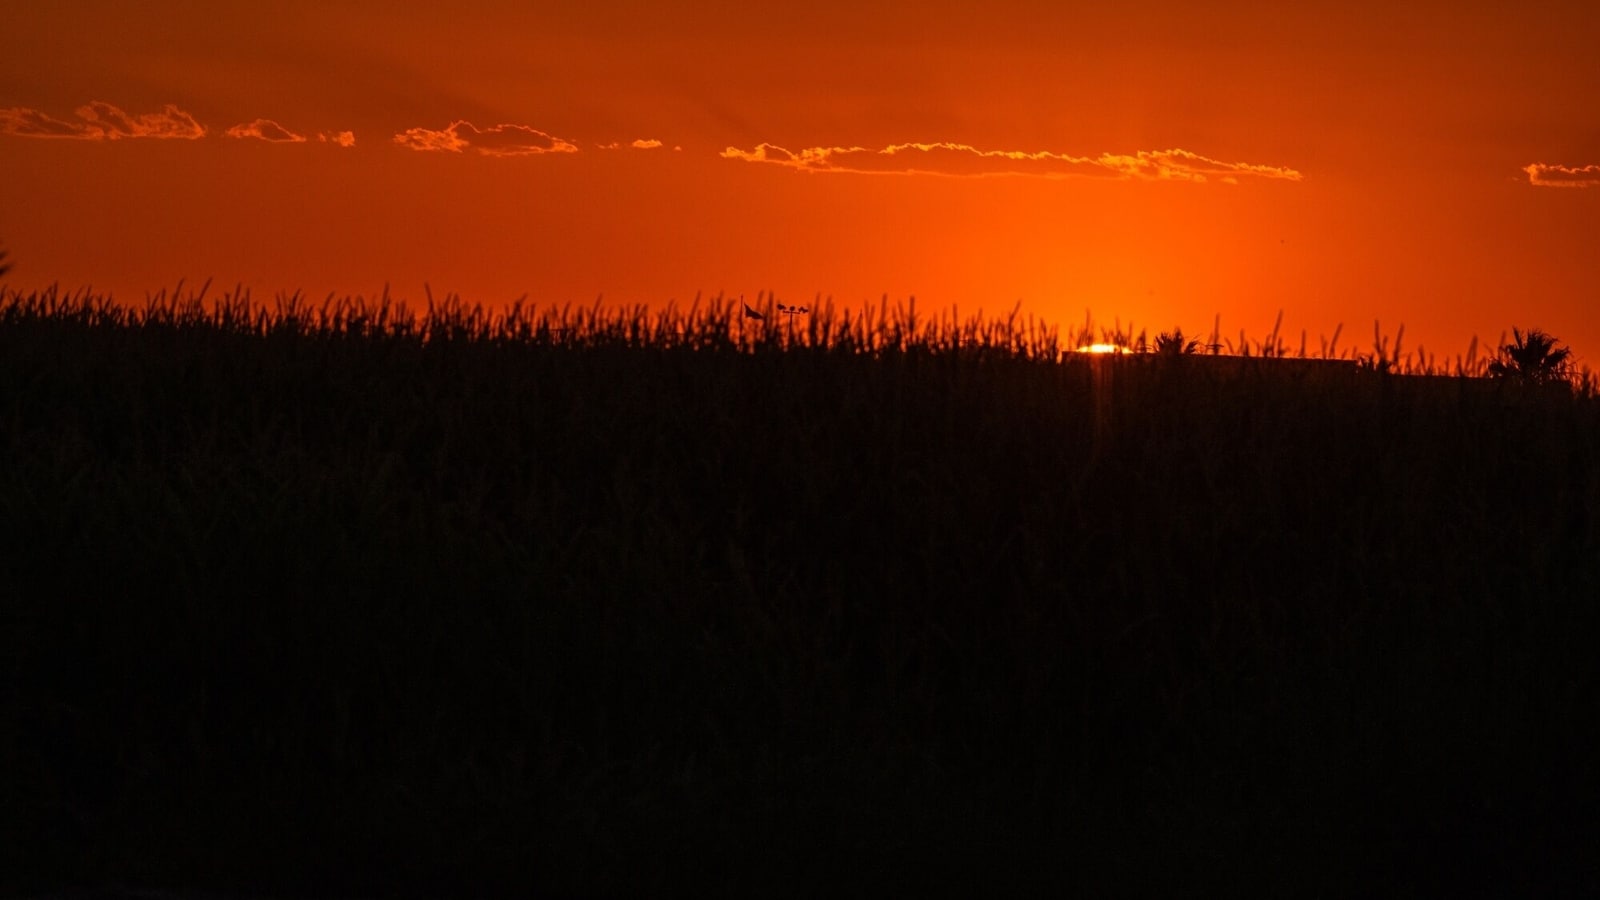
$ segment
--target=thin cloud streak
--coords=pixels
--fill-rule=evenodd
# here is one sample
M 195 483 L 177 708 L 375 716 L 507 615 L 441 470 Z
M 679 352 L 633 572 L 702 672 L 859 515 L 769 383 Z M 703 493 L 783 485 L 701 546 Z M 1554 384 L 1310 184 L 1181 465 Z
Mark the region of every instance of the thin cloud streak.
M 1600 187 L 1600 165 L 1588 165 L 1575 167 L 1537 163 L 1522 168 L 1528 174 L 1530 185 L 1541 187 L 1572 188 L 1585 188 Z
M 625 145 L 619 141 L 612 141 L 593 145 L 600 150 L 618 150 L 626 147 L 634 149 L 656 149 L 664 146 L 664 142 L 654 139 L 636 139 Z
M 1235 185 L 1242 178 L 1300 181 L 1305 176 L 1292 168 L 1244 163 L 1226 163 L 1180 149 L 1081 157 L 1050 151 L 983 150 L 970 145 L 948 142 L 894 144 L 878 149 L 859 147 L 815 147 L 794 151 L 764 142 L 748 152 L 731 146 L 720 153 L 723 158 L 771 164 L 813 173 L 924 175 L 944 177 L 1032 177 L 1054 179 L 1089 177 L 1128 180 L 1206 182 L 1214 179 Z
M 252 122 L 231 126 L 225 133 L 228 137 L 238 139 L 252 138 L 271 143 L 305 143 L 308 139 L 304 136 L 288 130 L 273 120 L 258 118 Z
M 319 143 L 331 143 L 343 148 L 353 147 L 355 143 L 354 133 L 350 131 L 326 132 L 317 132 L 314 137 L 299 134 L 290 130 L 273 120 L 263 118 L 233 126 L 223 133 L 228 137 L 238 139 L 255 139 L 270 143 L 307 143 L 314 140 Z
M 578 147 L 573 143 L 528 126 L 511 124 L 503 124 L 480 129 L 465 121 L 456 121 L 444 129 L 411 128 L 394 136 L 393 142 L 406 148 L 422 152 L 460 152 L 471 150 L 486 156 L 515 156 L 578 152 Z
M 100 141 L 143 138 L 196 140 L 205 136 L 208 130 L 196 121 L 193 116 L 172 104 L 166 104 L 159 113 L 131 114 L 112 104 L 101 101 L 93 101 L 74 110 L 77 121 L 59 119 L 37 110 L 21 107 L 0 109 L 0 133 L 22 137 Z

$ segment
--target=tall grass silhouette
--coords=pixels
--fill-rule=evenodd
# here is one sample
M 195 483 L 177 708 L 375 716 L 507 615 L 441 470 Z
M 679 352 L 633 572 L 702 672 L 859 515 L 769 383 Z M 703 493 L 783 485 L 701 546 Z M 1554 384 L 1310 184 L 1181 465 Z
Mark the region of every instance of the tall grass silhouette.
M 1097 326 L 1089 314 L 1081 325 L 1066 330 L 1016 307 L 1006 316 L 960 315 L 955 306 L 930 317 L 918 313 L 915 297 L 904 303 L 881 302 L 844 307 L 820 298 L 811 306 L 789 305 L 764 292 L 755 302 L 697 295 L 689 305 L 530 304 L 520 301 L 493 308 L 467 303 L 453 293 L 417 306 L 392 299 L 387 291 L 375 298 L 329 295 L 317 302 L 301 292 L 279 293 L 269 303 L 257 302 L 244 287 L 212 297 L 210 281 L 187 294 L 181 282 L 174 289 L 158 291 L 136 306 L 85 291 L 0 292 L 0 316 L 130 328 L 189 328 L 241 335 L 296 334 L 308 337 L 375 337 L 426 344 L 444 341 L 541 346 L 729 350 L 749 352 L 801 349 L 867 354 L 908 351 L 937 352 L 961 348 L 1034 360 L 1058 360 L 1072 350 L 1098 344 L 1127 348 L 1137 354 L 1207 353 L 1248 358 L 1349 361 L 1374 371 L 1396 374 L 1477 377 L 1523 372 L 1523 366 L 1538 367 L 1538 381 L 1593 382 L 1589 369 L 1575 367 L 1566 347 L 1539 362 L 1519 362 L 1519 354 L 1550 354 L 1554 339 L 1537 329 L 1502 347 L 1495 358 L 1479 358 L 1475 338 L 1465 353 L 1442 359 L 1420 348 L 1402 353 L 1403 325 L 1391 341 L 1375 321 L 1371 353 L 1338 346 L 1342 325 L 1313 352 L 1303 331 L 1294 349 L 1281 338 L 1282 311 L 1265 339 L 1253 340 L 1242 329 L 1235 338 L 1222 338 L 1219 317 L 1210 342 L 1183 339 L 1183 329 L 1151 336 L 1131 323 Z
M 1139 343 L 1133 326 L 1065 328 L 1026 316 L 923 315 L 911 302 L 747 320 L 742 301 L 717 297 L 668 308 L 481 306 L 281 295 L 268 304 L 202 287 L 127 307 L 88 293 L 0 291 L 0 646 L 9 680 L 0 793 L 14 825 L 0 867 L 24 893 L 104 886 L 358 895 L 491 892 L 509 883 L 548 893 L 663 893 L 715 884 L 740 893 L 849 888 L 1341 893 L 1380 878 L 1413 893 L 1516 888 L 1577 895 L 1595 883 L 1600 597 L 1600 400 L 1591 389 L 1531 390 L 1374 339 L 1388 373 L 1361 368 L 1335 338 L 1304 361 L 1274 333 L 1239 356 L 1074 353 L 1087 342 Z

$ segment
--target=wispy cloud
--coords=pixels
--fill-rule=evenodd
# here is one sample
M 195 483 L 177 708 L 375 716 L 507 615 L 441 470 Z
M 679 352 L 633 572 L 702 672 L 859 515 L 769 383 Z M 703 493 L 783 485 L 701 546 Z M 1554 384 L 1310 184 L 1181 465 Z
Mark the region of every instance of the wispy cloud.
M 354 133 L 350 131 L 320 132 L 311 137 L 294 132 L 270 119 L 259 118 L 254 121 L 233 126 L 225 131 L 227 137 L 239 139 L 255 139 L 271 143 L 306 143 L 312 140 L 321 143 L 332 143 L 345 148 L 353 147 L 355 143 Z
M 395 143 L 413 150 L 426 151 L 462 152 L 468 150 L 490 156 L 512 156 L 577 152 L 577 145 L 526 125 L 502 124 L 480 130 L 466 121 L 458 121 L 441 130 L 411 128 L 394 136 Z
M 1537 163 L 1524 167 L 1523 171 L 1528 173 L 1530 185 L 1545 187 L 1576 188 L 1600 187 L 1600 165 L 1589 165 L 1574 167 Z
M 307 143 L 307 137 L 288 130 L 273 120 L 259 118 L 251 122 L 232 126 L 224 133 L 229 137 L 239 139 L 252 138 L 272 143 Z
M 1213 179 L 1236 184 L 1242 177 L 1300 181 L 1303 173 L 1287 167 L 1218 161 L 1181 149 L 1081 157 L 1050 151 L 984 150 L 970 145 L 947 142 L 894 144 L 882 148 L 848 147 L 815 147 L 794 151 L 765 142 L 748 151 L 730 147 L 720 153 L 723 158 L 772 164 L 807 172 L 978 177 L 1015 176 L 1049 178 L 1096 177 L 1132 180 L 1205 182 Z
M 602 150 L 618 150 L 626 147 L 634 149 L 655 149 L 665 146 L 662 141 L 654 139 L 635 139 L 627 144 L 617 141 L 613 141 L 596 144 L 596 148 Z
M 24 137 L 88 140 L 98 141 L 142 138 L 195 140 L 205 136 L 207 130 L 190 115 L 172 104 L 166 104 L 159 113 L 131 114 L 110 103 L 95 101 L 74 109 L 75 120 L 59 119 L 37 110 L 21 107 L 0 109 L 0 133 Z

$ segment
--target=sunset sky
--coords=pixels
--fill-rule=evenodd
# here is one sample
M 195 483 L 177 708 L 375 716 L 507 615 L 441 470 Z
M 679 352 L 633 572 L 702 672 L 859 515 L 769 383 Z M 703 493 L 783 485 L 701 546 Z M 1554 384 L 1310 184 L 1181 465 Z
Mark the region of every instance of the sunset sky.
M 82 2 L 55 0 L 8 7 L 0 40 L 0 240 L 11 258 L 10 288 L 93 286 L 132 302 L 180 280 L 250 286 L 259 300 L 284 290 L 422 298 L 424 283 L 474 302 L 686 303 L 698 292 L 856 303 L 916 296 L 919 307 L 1006 312 L 1014 306 L 1069 326 L 1085 317 L 1207 333 L 1219 313 L 1225 334 L 1264 337 L 1280 310 L 1293 343 L 1344 328 L 1343 345 L 1369 346 L 1374 319 L 1443 357 L 1514 327 L 1541 326 L 1571 344 L 1582 362 L 1600 364 L 1600 4 L 1339 3 L 1079 4 L 1031 0 L 943 6 L 911 3 L 521 2 Z

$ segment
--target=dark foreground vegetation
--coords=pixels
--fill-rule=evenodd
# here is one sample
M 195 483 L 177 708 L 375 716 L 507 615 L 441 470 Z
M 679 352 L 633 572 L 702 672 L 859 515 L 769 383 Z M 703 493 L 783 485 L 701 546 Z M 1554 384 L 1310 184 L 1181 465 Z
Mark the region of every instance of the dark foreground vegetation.
M 353 896 L 521 892 L 908 893 L 920 887 L 1078 887 L 1089 893 L 1218 892 L 1581 895 L 1600 891 L 1596 818 L 1600 787 L 1600 403 L 1591 392 L 1503 379 L 1411 378 L 1357 366 L 1215 361 L 1181 354 L 1063 359 L 1055 335 L 1029 322 L 918 324 L 903 316 L 754 321 L 720 301 L 683 315 L 585 310 L 495 318 L 450 305 L 419 319 L 391 306 L 163 302 L 138 315 L 89 296 L 0 296 L 0 565 L 7 714 L 0 769 L 7 888 L 31 893 L 78 885 Z

